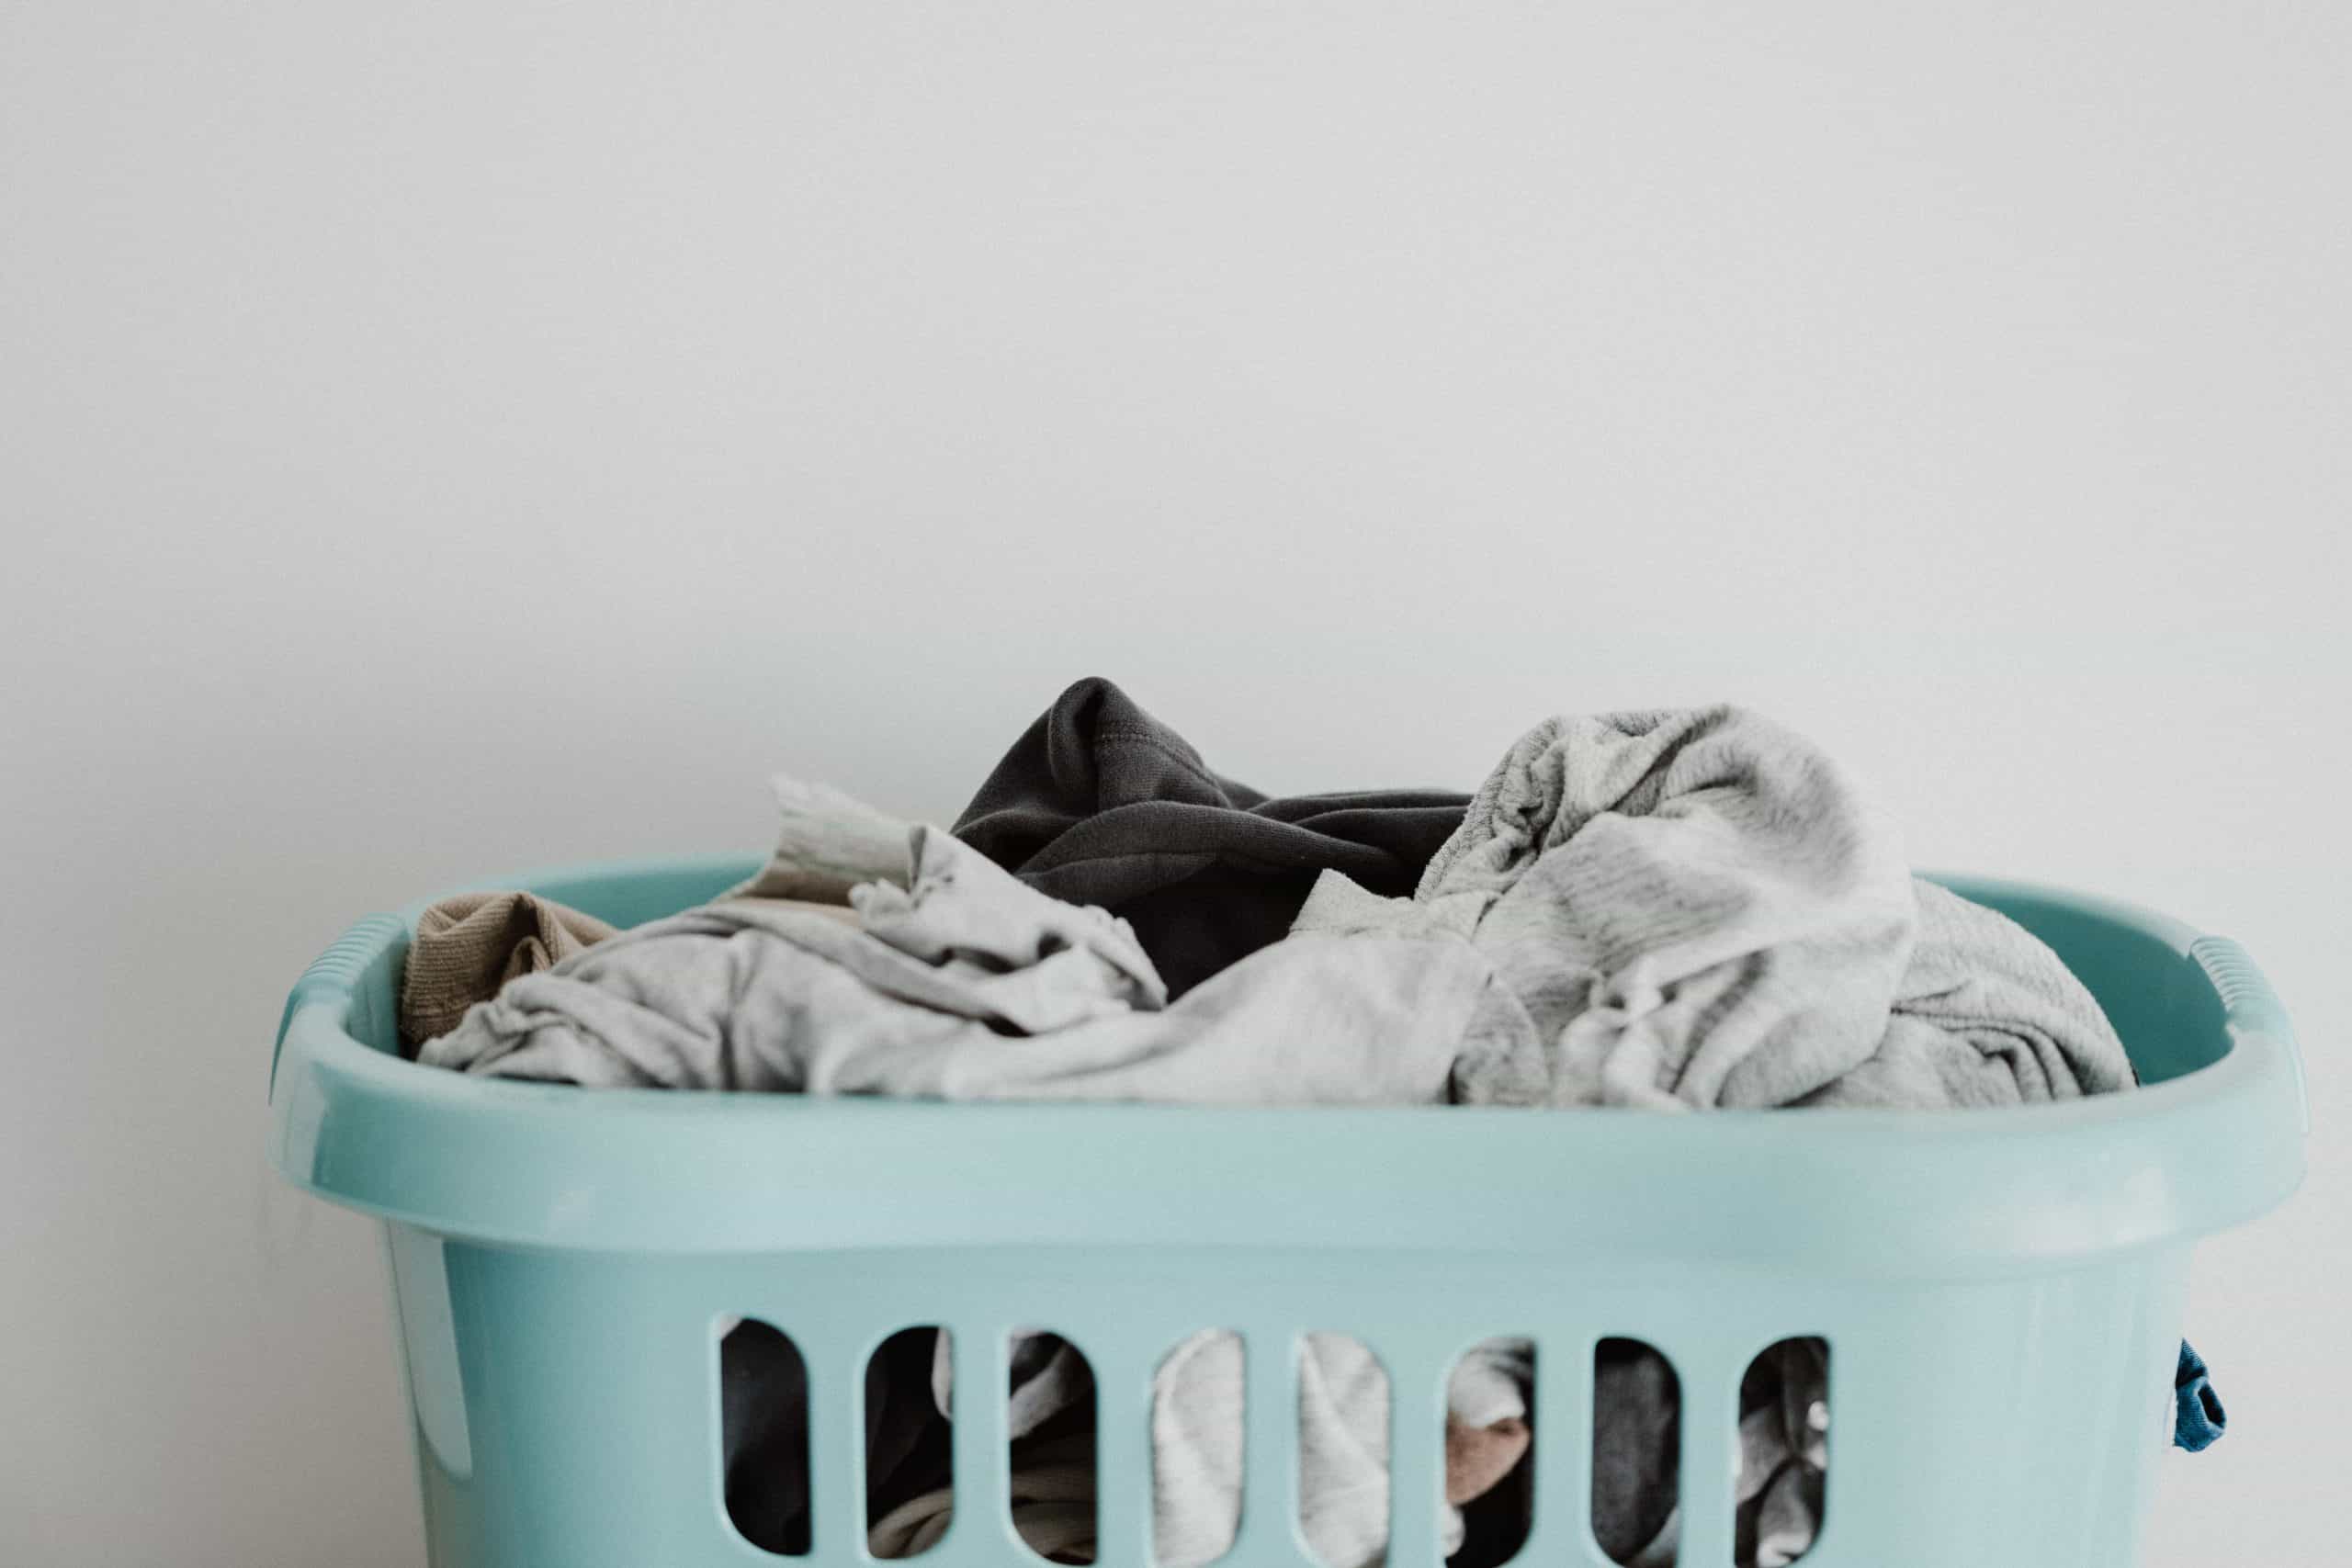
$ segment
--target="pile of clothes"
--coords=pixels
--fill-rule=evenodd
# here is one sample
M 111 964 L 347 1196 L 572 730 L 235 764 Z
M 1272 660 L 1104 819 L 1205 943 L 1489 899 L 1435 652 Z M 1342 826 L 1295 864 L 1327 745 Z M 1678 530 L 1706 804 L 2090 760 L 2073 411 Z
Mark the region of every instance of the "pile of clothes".
M 820 784 L 778 779 L 779 840 L 761 873 L 708 905 L 624 931 L 525 894 L 478 895 L 435 907 L 419 923 L 402 990 L 402 1032 L 424 1063 L 476 1073 L 582 1085 L 990 1100 L 1152 1100 L 1200 1104 L 1484 1104 L 1648 1108 L 2010 1106 L 2131 1088 L 2132 1066 L 2097 1003 L 2050 950 L 2012 920 L 1911 875 L 1895 825 L 1858 783 L 1801 737 L 1736 706 L 1554 717 L 1520 738 L 1473 796 L 1418 789 L 1272 798 L 1211 771 L 1193 748 L 1106 681 L 1075 684 L 1017 740 L 951 830 L 897 819 Z M 1232 1336 L 1207 1332 L 1171 1353 L 1154 1387 L 1156 1556 L 1164 1568 L 1193 1568 L 1230 1546 L 1239 1513 L 1241 1349 Z M 1369 1350 L 1345 1336 L 1315 1336 L 1302 1360 L 1303 1530 L 1329 1568 L 1370 1568 L 1385 1552 L 1387 1385 Z M 1819 1340 L 1791 1340 L 1758 1360 L 1742 1393 L 1741 1563 L 1786 1563 L 1808 1547 L 1820 1517 L 1826 1359 Z M 1453 1568 L 1503 1562 L 1526 1533 L 1529 1347 L 1493 1339 L 1464 1357 L 1450 1385 L 1445 1498 Z M 1666 1563 L 1675 1550 L 1675 1393 L 1671 1369 L 1643 1345 L 1608 1341 L 1597 1364 L 1595 1534 L 1617 1562 Z M 1071 1346 L 1036 1334 L 1014 1357 L 1014 1519 L 1032 1546 L 1056 1562 L 1092 1562 L 1091 1377 Z M 909 1556 L 944 1529 L 948 1346 L 937 1335 L 876 1357 L 867 1374 L 871 1552 Z M 744 1323 L 724 1344 L 730 1513 L 754 1542 L 786 1551 L 807 1538 L 807 1501 L 786 1451 L 805 1389 L 781 1335 Z

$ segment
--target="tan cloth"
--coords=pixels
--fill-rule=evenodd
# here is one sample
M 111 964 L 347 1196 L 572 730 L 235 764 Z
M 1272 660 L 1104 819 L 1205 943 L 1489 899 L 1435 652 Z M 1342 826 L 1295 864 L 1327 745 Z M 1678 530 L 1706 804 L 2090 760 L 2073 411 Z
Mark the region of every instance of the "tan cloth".
M 1483 1427 L 1470 1427 L 1449 1414 L 1445 1432 L 1445 1500 L 1457 1507 L 1485 1495 L 1502 1481 L 1527 1451 L 1532 1442 L 1532 1430 L 1524 1418 L 1508 1417 Z
M 413 1048 L 452 1030 L 474 1003 L 491 998 L 511 978 L 545 969 L 616 933 L 616 928 L 584 913 L 524 892 L 487 892 L 458 895 L 435 903 L 420 914 L 406 958 L 400 999 L 400 1029 L 403 1043 Z

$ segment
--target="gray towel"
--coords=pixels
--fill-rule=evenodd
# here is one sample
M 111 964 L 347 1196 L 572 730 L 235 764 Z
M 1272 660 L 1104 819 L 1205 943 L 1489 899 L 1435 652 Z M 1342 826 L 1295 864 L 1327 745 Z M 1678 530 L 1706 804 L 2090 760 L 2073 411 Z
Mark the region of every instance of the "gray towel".
M 1462 1044 L 1453 1092 L 1469 1101 L 1697 1108 L 1858 1104 L 1925 1108 L 2038 1101 L 2129 1086 L 2130 1062 L 2096 1001 L 2043 944 L 2008 919 L 1909 875 L 1894 825 L 1863 789 L 1801 738 L 1750 712 L 1723 707 L 1549 719 L 1519 740 L 1476 795 L 1461 830 L 1436 852 L 1413 898 L 1380 898 L 1327 870 L 1301 911 L 1295 931 L 1340 938 L 1453 938 L 1488 958 L 1523 1013 L 1488 1004 Z
M 1527 1013 L 1525 1027 L 1466 1043 L 1456 1076 L 1462 1098 L 1485 1101 L 1686 1107 L 1783 1105 L 1831 1082 L 1872 1055 L 1910 949 L 1914 906 L 1898 830 L 1859 784 L 1801 739 L 1753 713 L 1723 706 L 1678 713 L 1652 711 L 1549 719 L 1518 740 L 1476 794 L 1461 828 L 1434 855 L 1412 900 L 1376 900 L 1326 872 L 1294 930 L 1368 932 L 1385 927 L 1392 931 L 1456 931 L 1491 962 Z
M 2007 917 L 1922 879 L 1914 881 L 1917 932 L 1885 1030 L 1872 1056 L 1798 1102 L 1806 1105 L 1871 1106 L 1915 1109 L 2016 1105 L 2130 1089 L 2136 1082 L 2129 1056 L 2096 1000 L 2047 946 Z

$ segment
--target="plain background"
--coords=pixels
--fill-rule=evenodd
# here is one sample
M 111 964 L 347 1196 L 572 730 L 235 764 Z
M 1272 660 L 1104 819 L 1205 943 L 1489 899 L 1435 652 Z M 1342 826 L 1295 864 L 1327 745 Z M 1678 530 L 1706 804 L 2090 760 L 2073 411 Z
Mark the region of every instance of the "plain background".
M 2301 1020 L 2315 1106 L 2311 1179 L 2286 1211 L 2202 1249 L 2190 1320 L 2235 1422 L 2211 1453 L 2165 1459 L 2151 1568 L 2337 1560 L 2352 1395 L 2343 1341 L 2352 1165 L 2345 583 L 2352 567 L 2349 13 L 2317 4 L 1122 5 L 106 3 L 0 4 L 0 457 L 6 1075 L 0 1103 L 0 1562 L 418 1568 L 420 1538 L 376 1238 L 368 1224 L 282 1190 L 262 1166 L 265 1063 L 284 988 L 351 918 L 463 879 L 553 860 L 766 846 L 768 770 L 820 774 L 897 810 L 946 816 L 1068 679 L 1110 673 L 1235 774 L 1273 790 L 1475 781 L 1546 712 L 1739 699 L 1809 731 L 1893 794 L 1922 864 L 2037 876 L 2142 900 L 2248 942 Z

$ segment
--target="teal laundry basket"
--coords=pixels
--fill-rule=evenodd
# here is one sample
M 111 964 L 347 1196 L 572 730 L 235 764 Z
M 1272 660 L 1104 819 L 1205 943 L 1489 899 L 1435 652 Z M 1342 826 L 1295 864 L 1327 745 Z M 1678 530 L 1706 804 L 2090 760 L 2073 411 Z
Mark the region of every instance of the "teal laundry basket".
M 2124 1568 L 2171 1426 L 2170 1387 L 2192 1244 L 2282 1201 L 2300 1178 L 2307 1118 L 2298 1054 L 2279 1002 L 2240 947 L 2145 911 L 2046 887 L 1947 877 L 1955 891 L 2012 915 L 2052 945 L 2105 1005 L 2148 1087 L 2129 1094 L 2010 1111 L 1724 1112 L 1680 1117 L 1615 1110 L 974 1105 L 571 1089 L 471 1077 L 401 1059 L 394 1003 L 413 911 L 363 919 L 307 970 L 290 995 L 272 1069 L 272 1160 L 299 1187 L 384 1220 L 435 1568 L 735 1568 L 782 1562 L 738 1535 L 722 1505 L 717 1334 L 739 1314 L 784 1329 L 807 1362 L 812 1562 L 865 1562 L 862 1371 L 872 1349 L 899 1328 L 938 1324 L 954 1336 L 956 1520 L 926 1568 L 1011 1568 L 1036 1562 L 1008 1525 L 1003 1346 L 1013 1328 L 1045 1326 L 1078 1344 L 1097 1374 L 1100 1562 L 1149 1562 L 1148 1386 L 1160 1357 L 1196 1329 L 1235 1329 L 1245 1343 L 1244 1508 L 1232 1568 L 1296 1568 L 1295 1346 L 1311 1330 L 1351 1332 L 1378 1352 L 1392 1386 L 1390 1565 L 1438 1564 L 1443 1380 L 1455 1357 L 1483 1337 L 1522 1335 L 1535 1343 L 1533 1529 L 1517 1562 L 1604 1568 L 1590 1529 L 1591 1368 L 1600 1339 L 1633 1337 L 1664 1352 L 1679 1378 L 1681 1568 L 1732 1562 L 1738 1385 L 1752 1356 L 1792 1335 L 1829 1344 L 1831 1432 L 1824 1528 L 1803 1562 L 1817 1568 Z M 510 881 L 625 926 L 704 902 L 755 868 L 717 860 L 596 866 Z

